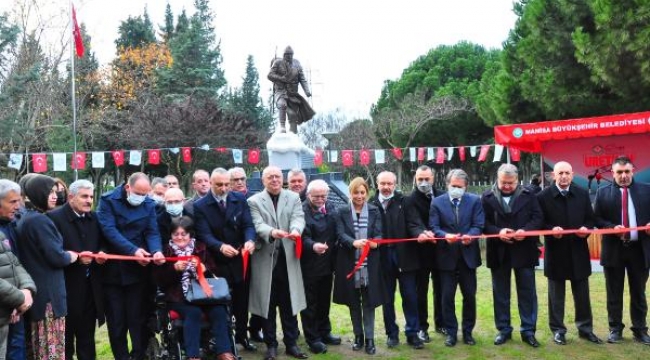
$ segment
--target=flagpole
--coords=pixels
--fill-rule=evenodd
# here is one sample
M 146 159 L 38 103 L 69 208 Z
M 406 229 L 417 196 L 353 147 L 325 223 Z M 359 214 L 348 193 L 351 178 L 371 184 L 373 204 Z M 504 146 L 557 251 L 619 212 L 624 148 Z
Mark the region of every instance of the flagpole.
M 73 4 L 71 0 L 69 4 L 71 30 L 69 33 L 71 36 L 70 46 L 71 80 L 71 98 L 72 104 L 73 126 L 73 145 L 72 164 L 74 164 L 74 177 L 75 181 L 78 180 L 78 165 L 76 161 L 77 146 L 76 113 L 76 101 L 75 78 L 75 60 L 74 31 L 73 8 Z

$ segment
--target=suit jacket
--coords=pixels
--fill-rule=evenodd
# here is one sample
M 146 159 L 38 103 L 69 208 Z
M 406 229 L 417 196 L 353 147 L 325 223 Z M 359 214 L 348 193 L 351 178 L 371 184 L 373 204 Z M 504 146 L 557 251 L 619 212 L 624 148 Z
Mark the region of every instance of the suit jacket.
M 622 224 L 621 195 L 620 187 L 614 183 L 598 189 L 596 196 L 594 207 L 594 211 L 598 222 L 598 227 L 610 228 Z M 635 209 L 637 226 L 643 226 L 650 223 L 650 184 L 633 181 L 628 190 Z M 621 255 L 623 243 L 618 235 L 603 235 L 601 255 L 601 265 L 609 267 L 618 267 L 623 265 L 621 261 Z M 645 261 L 644 268 L 650 268 L 650 237 L 644 231 L 640 231 L 638 235 Z
M 477 195 L 465 193 L 460 201 L 459 208 L 459 221 L 456 225 L 455 217 L 455 213 L 452 202 L 447 194 L 436 197 L 431 203 L 429 224 L 434 233 L 437 238 L 445 237 L 448 233 L 452 234 L 471 235 L 481 235 L 484 226 L 485 220 L 484 214 L 480 199 Z M 477 240 L 472 241 L 469 245 L 464 245 L 459 241 L 450 244 L 443 240 L 439 240 L 436 244 L 436 259 L 438 270 L 447 271 L 452 271 L 456 269 L 458 260 L 462 258 L 470 269 L 475 269 L 481 265 L 480 247 Z
M 161 251 L 161 239 L 156 219 L 155 202 L 148 197 L 140 206 L 132 206 L 127 202 L 124 188 L 122 184 L 113 190 L 101 196 L 97 212 L 97 216 L 103 233 L 107 241 L 107 247 L 108 253 L 127 255 L 133 255 L 138 249 L 142 248 L 152 254 Z M 129 285 L 144 281 L 150 276 L 146 268 L 133 261 L 109 261 L 105 263 L 104 283 L 116 285 Z
M 433 188 L 433 193 L 430 197 L 415 188 L 407 198 L 406 206 L 407 212 L 407 222 L 409 237 L 417 237 L 426 230 L 431 230 L 429 226 L 429 218 L 432 199 L 445 193 Z M 433 242 L 426 242 L 424 243 L 418 243 L 418 251 L 420 259 L 420 268 L 425 269 L 432 270 L 437 268 L 435 260 L 435 246 Z
M 329 275 L 333 274 L 336 255 L 337 236 L 336 229 L 336 220 L 338 211 L 334 205 L 326 201 L 326 214 L 322 214 L 318 210 L 314 211 L 308 200 L 303 202 L 303 211 L 305 215 L 305 227 L 302 235 L 303 245 L 303 251 L 301 259 L 301 266 L 303 274 L 303 278 L 312 278 Z M 328 245 L 328 250 L 323 254 L 316 254 L 313 250 L 314 243 L 323 243 Z
M 522 229 L 526 231 L 541 229 L 543 221 L 542 213 L 537 199 L 533 191 L 527 188 L 522 188 L 520 194 L 510 202 L 511 213 L 506 213 L 497 197 L 492 190 L 488 190 L 483 193 L 482 200 L 483 209 L 485 214 L 485 234 L 497 234 L 504 228 L 509 228 L 515 230 Z M 497 238 L 491 238 L 487 239 L 486 259 L 488 268 L 498 268 L 502 266 L 509 266 L 513 268 L 524 268 L 533 267 L 539 264 L 539 257 L 540 253 L 537 247 L 538 237 L 527 237 L 521 241 L 514 241 L 511 245 Z
M 371 199 L 370 203 L 376 206 L 381 215 L 382 229 L 383 237 L 389 239 L 410 238 L 407 223 L 407 202 L 405 197 L 400 193 L 395 192 L 393 197 L 389 202 L 385 211 L 378 197 L 378 193 Z M 420 259 L 418 251 L 418 244 L 415 240 L 407 242 L 381 246 L 379 251 L 384 255 L 391 245 L 396 249 L 398 258 L 398 266 L 400 272 L 415 271 L 420 268 Z M 388 265 L 388 262 L 382 262 L 382 265 Z
M 256 270 L 251 273 L 251 278 L 249 298 L 249 312 L 267 318 L 271 292 L 271 279 L 280 251 L 284 251 L 286 262 L 291 298 L 292 313 L 296 315 L 302 310 L 306 308 L 306 304 L 300 260 L 295 258 L 295 241 L 285 238 L 276 240 L 270 237 L 272 229 L 280 229 L 289 232 L 294 230 L 301 234 L 305 225 L 304 215 L 298 194 L 282 188 L 279 195 L 276 211 L 269 193 L 265 190 L 250 197 L 248 201 L 257 236 L 256 245 L 256 250 L 251 257 L 251 265 Z
M 243 275 L 242 256 L 231 258 L 225 257 L 219 250 L 223 244 L 228 244 L 237 249 L 241 249 L 246 241 L 254 241 L 256 237 L 255 228 L 252 221 L 250 209 L 246 200 L 242 194 L 230 191 L 227 196 L 225 213 L 221 208 L 211 192 L 194 203 L 194 216 L 197 235 L 197 240 L 203 242 L 216 257 L 218 268 L 218 275 L 226 278 L 232 284 L 243 281 Z
M 596 223 L 588 192 L 572 183 L 566 197 L 561 194 L 557 187 L 553 184 L 542 191 L 537 195 L 544 217 L 543 229 L 551 229 L 557 226 L 567 229 L 577 229 L 583 226 L 593 228 Z M 581 238 L 575 235 L 563 235 L 559 240 L 550 235 L 545 237 L 544 274 L 550 279 L 558 281 L 563 280 L 580 280 L 589 277 L 591 273 L 591 264 L 587 238 Z
M 334 284 L 333 299 L 335 303 L 348 305 L 359 304 L 359 299 L 355 288 L 353 279 L 347 279 L 347 275 L 353 270 L 356 263 L 356 248 L 352 245 L 356 238 L 350 205 L 339 207 L 336 222 L 337 226 L 338 246 L 336 264 L 336 274 Z M 370 250 L 367 259 L 368 281 L 368 304 L 374 308 L 385 303 L 388 298 L 381 270 L 381 257 L 379 248 Z M 368 218 L 367 239 L 382 239 L 382 229 L 381 214 L 378 208 L 368 203 Z
M 94 212 L 86 213 L 83 218 L 79 218 L 74 212 L 69 203 L 66 204 L 46 214 L 54 223 L 63 238 L 63 249 L 76 252 L 89 251 L 95 253 L 105 248 L 105 240 Z M 84 309 L 85 283 L 89 283 L 91 287 L 96 311 L 96 318 L 100 326 L 105 321 L 103 300 L 104 296 L 102 287 L 103 265 L 99 265 L 94 260 L 89 266 L 83 265 L 78 261 L 66 267 L 64 271 L 68 310 L 71 314 L 74 310 L 81 313 Z
M 44 319 L 46 304 L 51 303 L 55 318 L 67 316 L 67 307 L 64 274 L 63 269 L 70 264 L 70 255 L 63 248 L 63 240 L 54 223 L 45 215 L 35 210 L 28 210 L 21 218 L 18 223 L 17 230 L 21 254 L 21 262 L 34 281 L 38 290 L 35 296 L 33 305 L 27 313 L 29 320 L 33 322 Z

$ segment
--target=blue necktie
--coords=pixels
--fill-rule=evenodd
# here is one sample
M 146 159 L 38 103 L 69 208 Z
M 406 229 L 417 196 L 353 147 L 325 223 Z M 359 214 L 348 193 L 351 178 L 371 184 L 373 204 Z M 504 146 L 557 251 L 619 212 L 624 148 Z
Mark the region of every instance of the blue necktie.
M 452 199 L 452 202 L 454 207 L 455 221 L 457 225 L 459 222 L 459 199 Z

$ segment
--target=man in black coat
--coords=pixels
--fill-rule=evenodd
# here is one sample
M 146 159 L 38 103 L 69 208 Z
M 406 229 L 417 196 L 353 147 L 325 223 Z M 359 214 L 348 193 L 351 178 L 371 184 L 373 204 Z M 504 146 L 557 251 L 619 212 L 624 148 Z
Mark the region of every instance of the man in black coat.
M 604 235 L 602 240 L 601 263 L 604 269 L 607 297 L 607 309 L 610 333 L 608 339 L 609 343 L 618 343 L 622 341 L 622 332 L 624 325 L 622 321 L 624 280 L 627 271 L 630 296 L 630 315 L 632 322 L 631 328 L 635 340 L 650 346 L 647 324 L 647 303 L 645 292 L 650 266 L 650 231 L 632 231 L 618 235 Z M 634 166 L 629 158 L 622 156 L 614 160 L 612 167 L 614 182 L 598 189 L 594 207 L 599 227 L 614 228 L 623 228 L 650 225 L 650 185 L 634 181 Z
M 194 217 L 198 240 L 204 242 L 212 254 L 216 255 L 219 272 L 218 276 L 225 277 L 232 289 L 233 305 L 233 314 L 236 320 L 235 331 L 236 342 L 240 344 L 248 351 L 256 351 L 256 346 L 250 342 L 247 336 L 249 281 L 244 280 L 241 251 L 247 251 L 252 254 L 254 250 L 256 234 L 249 207 L 245 198 L 242 194 L 229 191 L 230 183 L 230 176 L 224 168 L 215 168 L 210 177 L 211 190 L 203 197 L 194 203 Z
M 384 322 L 387 336 L 387 346 L 391 348 L 399 345 L 399 328 L 396 323 L 396 318 L 394 306 L 396 284 L 399 280 L 399 288 L 402 299 L 402 306 L 406 322 L 405 329 L 408 344 L 417 349 L 423 349 L 422 341 L 417 334 L 420 329 L 417 304 L 416 277 L 419 264 L 418 243 L 412 242 L 380 245 L 382 270 L 388 294 L 388 301 L 382 306 Z M 369 202 L 377 207 L 382 215 L 382 233 L 384 238 L 391 239 L 409 238 L 406 217 L 406 199 L 402 194 L 395 191 L 396 177 L 394 173 L 385 170 L 377 176 L 378 192 Z
M 517 234 L 525 231 L 538 230 L 543 222 L 542 213 L 535 195 L 530 189 L 519 185 L 518 170 L 513 164 L 502 164 L 497 171 L 497 182 L 492 188 L 483 193 L 482 202 L 485 215 L 485 234 L 498 234 L 499 238 L 487 238 L 486 264 L 491 270 L 495 323 L 498 333 L 494 341 L 494 345 L 502 345 L 512 337 L 513 328 L 511 322 L 510 308 L 511 292 L 511 275 L 514 271 L 521 324 L 520 332 L 523 341 L 533 347 L 538 347 L 539 343 L 535 337 L 538 308 L 535 280 L 535 267 L 538 263 L 539 254 L 536 237 L 525 237 Z
M 336 207 L 327 200 L 329 186 L 325 181 L 317 179 L 309 183 L 306 190 L 306 199 L 303 203 L 303 211 L 305 215 L 305 227 L 302 234 L 303 248 L 301 263 L 307 306 L 301 313 L 302 325 L 306 341 L 312 352 L 317 353 L 324 353 L 328 350 L 326 344 L 337 345 L 341 344 L 341 338 L 331 334 L 331 326 L 329 315 L 332 293 L 333 277 L 336 245 L 337 241 L 336 224 Z
M 553 341 L 557 344 L 562 345 L 566 344 L 565 336 L 567 329 L 564 323 L 565 287 L 566 280 L 570 281 L 574 300 L 575 312 L 575 321 L 580 337 L 597 344 L 603 343 L 593 332 L 593 319 L 590 302 L 589 287 L 589 277 L 591 273 L 591 264 L 586 231 L 595 227 L 595 219 L 588 192 L 572 183 L 573 175 L 572 166 L 567 162 L 562 161 L 555 164 L 553 172 L 555 183 L 538 194 L 538 198 L 544 215 L 545 223 L 543 228 L 558 231 L 566 229 L 580 229 L 583 233 L 564 235 L 549 236 L 545 238 L 544 267 L 544 272 L 548 280 L 548 289 L 549 325 L 554 335 Z
M 440 277 L 435 265 L 434 243 L 430 241 L 422 241 L 418 245 L 420 268 L 417 272 L 416 277 L 417 306 L 420 330 L 417 335 L 423 342 L 431 342 L 428 333 L 428 301 L 429 279 L 431 278 L 433 285 L 433 319 L 436 332 L 444 334 L 445 330 L 442 319 L 441 298 Z M 434 237 L 428 226 L 431 200 L 445 193 L 433 187 L 435 176 L 433 169 L 426 165 L 422 165 L 416 171 L 414 179 L 414 189 L 407 199 L 407 225 L 410 238 L 419 237 L 423 239 L 430 239 Z
M 102 265 L 105 260 L 83 256 L 83 252 L 101 253 L 105 241 L 95 214 L 92 210 L 94 194 L 94 186 L 89 180 L 77 180 L 70 185 L 69 189 L 68 202 L 64 205 L 47 213 L 63 237 L 63 248 L 68 251 L 73 251 L 81 254 L 78 261 L 68 266 L 64 269 L 68 312 L 66 319 L 65 350 L 66 358 L 73 359 L 75 351 L 79 360 L 91 360 L 96 358 L 95 335 L 96 321 L 100 326 L 105 322 L 102 283 Z

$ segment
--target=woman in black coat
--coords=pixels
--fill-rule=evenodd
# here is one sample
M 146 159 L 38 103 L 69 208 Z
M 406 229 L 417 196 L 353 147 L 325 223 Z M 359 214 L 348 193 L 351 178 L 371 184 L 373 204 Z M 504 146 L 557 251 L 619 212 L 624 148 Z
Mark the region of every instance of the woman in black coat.
M 38 290 L 34 298 L 34 304 L 26 316 L 28 327 L 26 331 L 30 340 L 27 344 L 28 353 L 30 358 L 55 360 L 65 358 L 65 318 L 67 314 L 66 295 L 63 268 L 77 260 L 78 253 L 63 250 L 63 240 L 54 223 L 43 213 L 56 207 L 58 188 L 51 177 L 39 174 L 34 175 L 24 182 L 23 194 L 29 200 L 26 204 L 27 210 L 17 225 L 18 245 L 23 265 L 34 281 Z
M 351 202 L 349 207 L 343 207 L 339 209 L 337 220 L 338 249 L 336 263 L 334 291 L 333 299 L 335 303 L 348 305 L 355 335 L 353 350 L 360 350 L 364 343 L 365 335 L 365 351 L 369 354 L 375 354 L 374 333 L 375 308 L 383 304 L 386 298 L 386 293 L 380 270 L 380 255 L 377 249 L 378 244 L 371 242 L 372 239 L 381 239 L 381 216 L 379 209 L 367 202 L 369 189 L 367 183 L 359 177 L 352 180 L 349 186 Z M 352 271 L 362 250 L 367 243 L 371 244 L 367 259 L 361 269 L 355 273 L 352 278 L 347 279 L 347 275 Z

